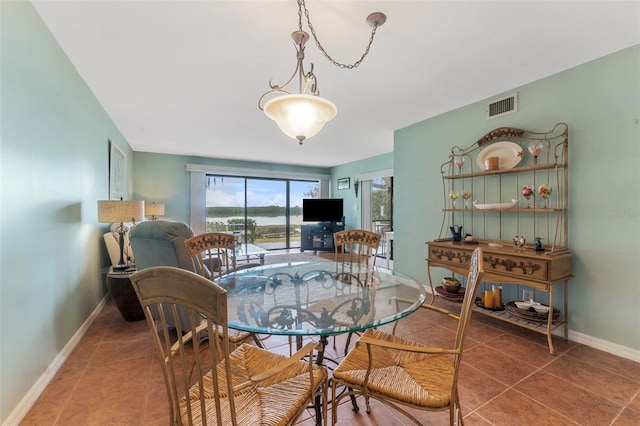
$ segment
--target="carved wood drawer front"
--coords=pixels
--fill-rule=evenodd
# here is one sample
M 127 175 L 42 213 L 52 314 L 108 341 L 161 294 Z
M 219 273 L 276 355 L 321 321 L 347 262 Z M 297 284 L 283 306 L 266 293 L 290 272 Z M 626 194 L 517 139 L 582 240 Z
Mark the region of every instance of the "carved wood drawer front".
M 454 264 L 457 266 L 464 265 L 468 265 L 470 260 L 471 256 L 473 250 L 465 250 L 453 248 L 434 246 L 430 246 L 428 255 L 429 259 L 442 262 Z
M 525 281 L 550 283 L 559 279 L 563 279 L 570 276 L 570 257 L 558 259 L 558 262 L 552 262 L 553 258 L 548 258 L 537 255 L 527 255 L 523 253 L 510 253 L 500 249 L 493 250 L 484 246 L 483 257 L 486 279 L 495 279 L 499 276 L 504 277 L 506 281 L 512 279 L 516 282 Z M 449 266 L 459 271 L 468 266 L 473 250 L 476 246 L 454 246 L 450 243 L 446 244 L 437 243 L 428 245 L 428 259 L 436 264 Z
M 498 254 L 488 253 L 484 253 L 483 260 L 484 261 L 485 271 L 528 279 L 534 279 L 546 281 L 548 276 L 547 272 L 548 266 L 548 262 L 529 258 L 513 257 Z

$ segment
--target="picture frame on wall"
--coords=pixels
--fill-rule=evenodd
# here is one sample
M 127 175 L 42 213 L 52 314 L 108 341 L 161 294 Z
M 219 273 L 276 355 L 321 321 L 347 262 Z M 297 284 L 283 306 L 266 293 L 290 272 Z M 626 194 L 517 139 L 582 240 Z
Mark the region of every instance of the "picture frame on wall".
M 342 190 L 349 189 L 350 187 L 350 178 L 348 177 L 344 177 L 346 178 L 341 178 L 337 180 L 337 188 L 338 190 Z
M 111 141 L 109 141 L 110 148 L 109 169 L 109 200 L 117 200 L 124 199 L 126 186 L 126 156 L 122 150 L 117 145 Z

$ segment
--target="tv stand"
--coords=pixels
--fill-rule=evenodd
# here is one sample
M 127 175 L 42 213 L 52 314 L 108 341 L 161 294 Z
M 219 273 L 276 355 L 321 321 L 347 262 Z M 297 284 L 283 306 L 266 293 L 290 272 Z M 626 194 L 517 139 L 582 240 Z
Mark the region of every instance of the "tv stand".
M 301 225 L 301 242 L 300 251 L 311 250 L 315 252 L 320 251 L 326 251 L 330 252 L 334 251 L 334 245 L 333 234 L 344 229 L 344 225 L 333 222 L 320 222 L 322 223 L 310 224 L 305 224 Z

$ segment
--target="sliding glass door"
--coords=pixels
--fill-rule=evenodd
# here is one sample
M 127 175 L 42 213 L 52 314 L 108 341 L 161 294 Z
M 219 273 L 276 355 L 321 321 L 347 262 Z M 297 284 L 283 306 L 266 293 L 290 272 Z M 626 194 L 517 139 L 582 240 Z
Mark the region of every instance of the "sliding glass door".
M 214 175 L 208 175 L 206 194 L 206 232 L 230 232 L 236 236 L 236 241 L 245 244 L 253 244 L 264 249 L 300 248 L 300 226 L 302 219 L 302 198 L 312 197 L 320 192 L 318 182 L 281 179 L 251 178 Z

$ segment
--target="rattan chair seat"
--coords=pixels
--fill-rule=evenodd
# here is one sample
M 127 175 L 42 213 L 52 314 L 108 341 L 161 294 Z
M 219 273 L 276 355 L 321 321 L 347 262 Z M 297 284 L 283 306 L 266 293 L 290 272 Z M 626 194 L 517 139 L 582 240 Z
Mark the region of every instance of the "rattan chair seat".
M 372 350 L 373 354 L 373 367 L 368 382 L 369 390 L 397 400 L 408 401 L 413 405 L 421 406 L 427 408 L 441 408 L 447 406 L 450 402 L 450 393 L 454 375 L 454 366 L 452 361 L 449 357 L 444 355 L 420 354 L 374 346 Z M 368 357 L 366 345 L 358 345 L 349 352 L 349 356 L 334 370 L 333 376 L 345 383 L 349 383 L 363 387 L 368 364 Z M 367 330 L 364 335 L 380 340 L 414 346 L 423 346 L 410 340 L 386 334 L 376 330 Z
M 242 388 L 234 394 L 237 421 L 239 425 L 286 425 L 295 420 L 299 411 L 308 401 L 309 380 L 308 361 L 298 361 L 280 373 L 269 378 Z M 288 358 L 247 344 L 242 344 L 229 355 L 234 388 L 249 382 L 251 377 L 282 363 Z M 206 406 L 208 424 L 215 424 L 216 420 L 215 399 L 211 371 L 203 377 L 205 391 L 204 396 Z M 224 364 L 220 363 L 217 368 L 223 415 L 223 420 L 230 415 L 228 395 L 224 391 L 227 381 Z M 199 386 L 195 383 L 190 392 L 193 408 L 192 412 L 199 412 L 200 397 Z M 314 387 L 320 387 L 327 376 L 326 370 L 314 365 Z M 186 409 L 187 400 L 183 398 L 180 403 L 181 416 L 183 424 L 188 424 Z M 202 424 L 202 419 L 197 417 L 195 425 Z M 230 417 L 226 420 L 231 424 Z

